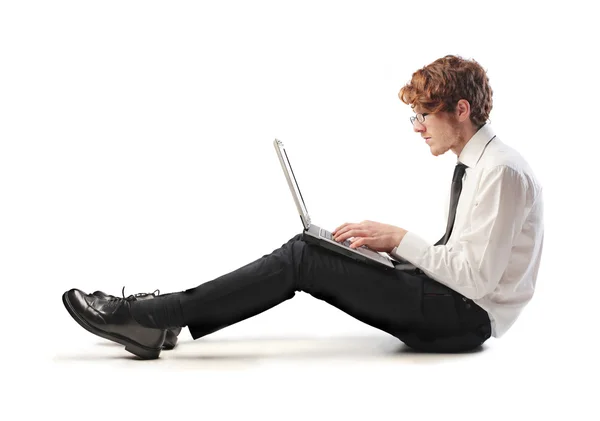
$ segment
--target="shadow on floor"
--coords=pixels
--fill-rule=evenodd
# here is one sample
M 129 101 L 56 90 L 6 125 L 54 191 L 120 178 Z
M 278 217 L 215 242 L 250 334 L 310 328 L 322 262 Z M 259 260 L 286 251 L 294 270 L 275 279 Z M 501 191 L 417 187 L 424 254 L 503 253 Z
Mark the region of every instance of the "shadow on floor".
M 172 363 L 179 361 L 213 362 L 233 363 L 250 362 L 269 359 L 286 360 L 313 360 L 326 359 L 345 360 L 371 360 L 419 363 L 434 363 L 451 361 L 468 357 L 472 354 L 477 354 L 488 349 L 486 344 L 471 351 L 459 353 L 431 353 L 414 350 L 390 335 L 373 335 L 367 336 L 305 337 L 300 336 L 288 337 L 211 338 L 209 337 L 196 340 L 181 338 L 174 350 L 162 351 L 159 361 L 165 359 Z M 67 356 L 55 356 L 54 361 L 105 360 L 119 358 L 137 360 L 138 358 L 125 351 L 122 345 L 108 341 L 102 341 L 97 343 L 101 348 L 122 349 L 122 358 L 110 351 L 110 356 L 97 353 Z

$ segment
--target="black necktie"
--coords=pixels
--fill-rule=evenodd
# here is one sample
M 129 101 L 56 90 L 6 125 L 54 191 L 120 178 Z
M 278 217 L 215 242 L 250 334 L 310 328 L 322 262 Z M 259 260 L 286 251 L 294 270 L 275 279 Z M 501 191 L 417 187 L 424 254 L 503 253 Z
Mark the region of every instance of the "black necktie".
M 452 182 L 450 203 L 448 219 L 446 231 L 445 235 L 434 245 L 445 245 L 450 237 L 452 232 L 455 219 L 457 206 L 459 198 L 461 193 L 462 187 L 462 180 L 465 170 L 467 166 L 459 162 L 456 166 L 455 169 Z

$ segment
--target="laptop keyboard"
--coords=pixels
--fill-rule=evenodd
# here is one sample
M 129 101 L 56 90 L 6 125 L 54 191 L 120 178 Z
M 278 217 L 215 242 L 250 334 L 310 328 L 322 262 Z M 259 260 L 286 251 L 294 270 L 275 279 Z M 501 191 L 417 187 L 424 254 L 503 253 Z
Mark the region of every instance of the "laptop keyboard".
M 322 228 L 320 230 L 320 236 L 321 236 L 329 240 L 334 241 L 332 233 Z M 350 240 L 346 240 L 343 242 L 337 242 L 337 243 L 345 246 L 348 247 L 352 244 Z
M 378 252 L 374 251 L 364 245 L 352 250 L 377 260 L 388 260 L 380 254 Z M 332 234 L 328 231 L 321 228 L 320 231 L 320 236 L 332 241 L 334 242 Z M 349 239 L 342 242 L 335 242 L 338 244 L 348 247 L 352 244 Z

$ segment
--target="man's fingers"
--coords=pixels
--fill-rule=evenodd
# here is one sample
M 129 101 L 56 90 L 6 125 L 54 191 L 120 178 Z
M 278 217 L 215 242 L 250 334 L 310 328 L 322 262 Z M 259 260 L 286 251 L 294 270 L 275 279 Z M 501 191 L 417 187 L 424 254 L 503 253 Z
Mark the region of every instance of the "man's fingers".
M 333 234 L 331 235 L 338 236 L 342 235 L 352 228 L 354 224 L 347 223 L 342 225 L 331 233 Z
M 341 242 L 352 236 L 353 230 L 352 230 L 347 227 L 338 232 L 334 237 L 334 240 L 337 241 Z
M 345 223 L 341 225 L 332 232 L 332 234 L 336 235 L 335 234 L 339 231 L 345 227 L 351 224 L 349 223 Z
M 345 232 L 339 233 L 334 237 L 335 241 L 337 241 L 342 242 L 351 237 L 360 237 L 369 235 L 368 231 L 364 230 L 356 229 L 351 229 L 346 231 Z
M 358 248 L 367 243 L 368 237 L 361 237 L 353 242 L 350 246 L 350 248 L 354 248 L 352 249 Z

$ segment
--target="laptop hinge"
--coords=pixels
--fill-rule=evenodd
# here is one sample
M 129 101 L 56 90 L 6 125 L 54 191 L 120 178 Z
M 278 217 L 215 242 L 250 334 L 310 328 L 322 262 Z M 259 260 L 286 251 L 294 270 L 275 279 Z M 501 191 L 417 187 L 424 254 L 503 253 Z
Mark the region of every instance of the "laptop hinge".
M 302 223 L 305 228 L 305 230 L 307 230 L 309 229 L 311 224 L 310 219 L 311 218 L 307 218 L 306 221 L 304 219 L 302 215 L 300 215 L 300 218 Z

